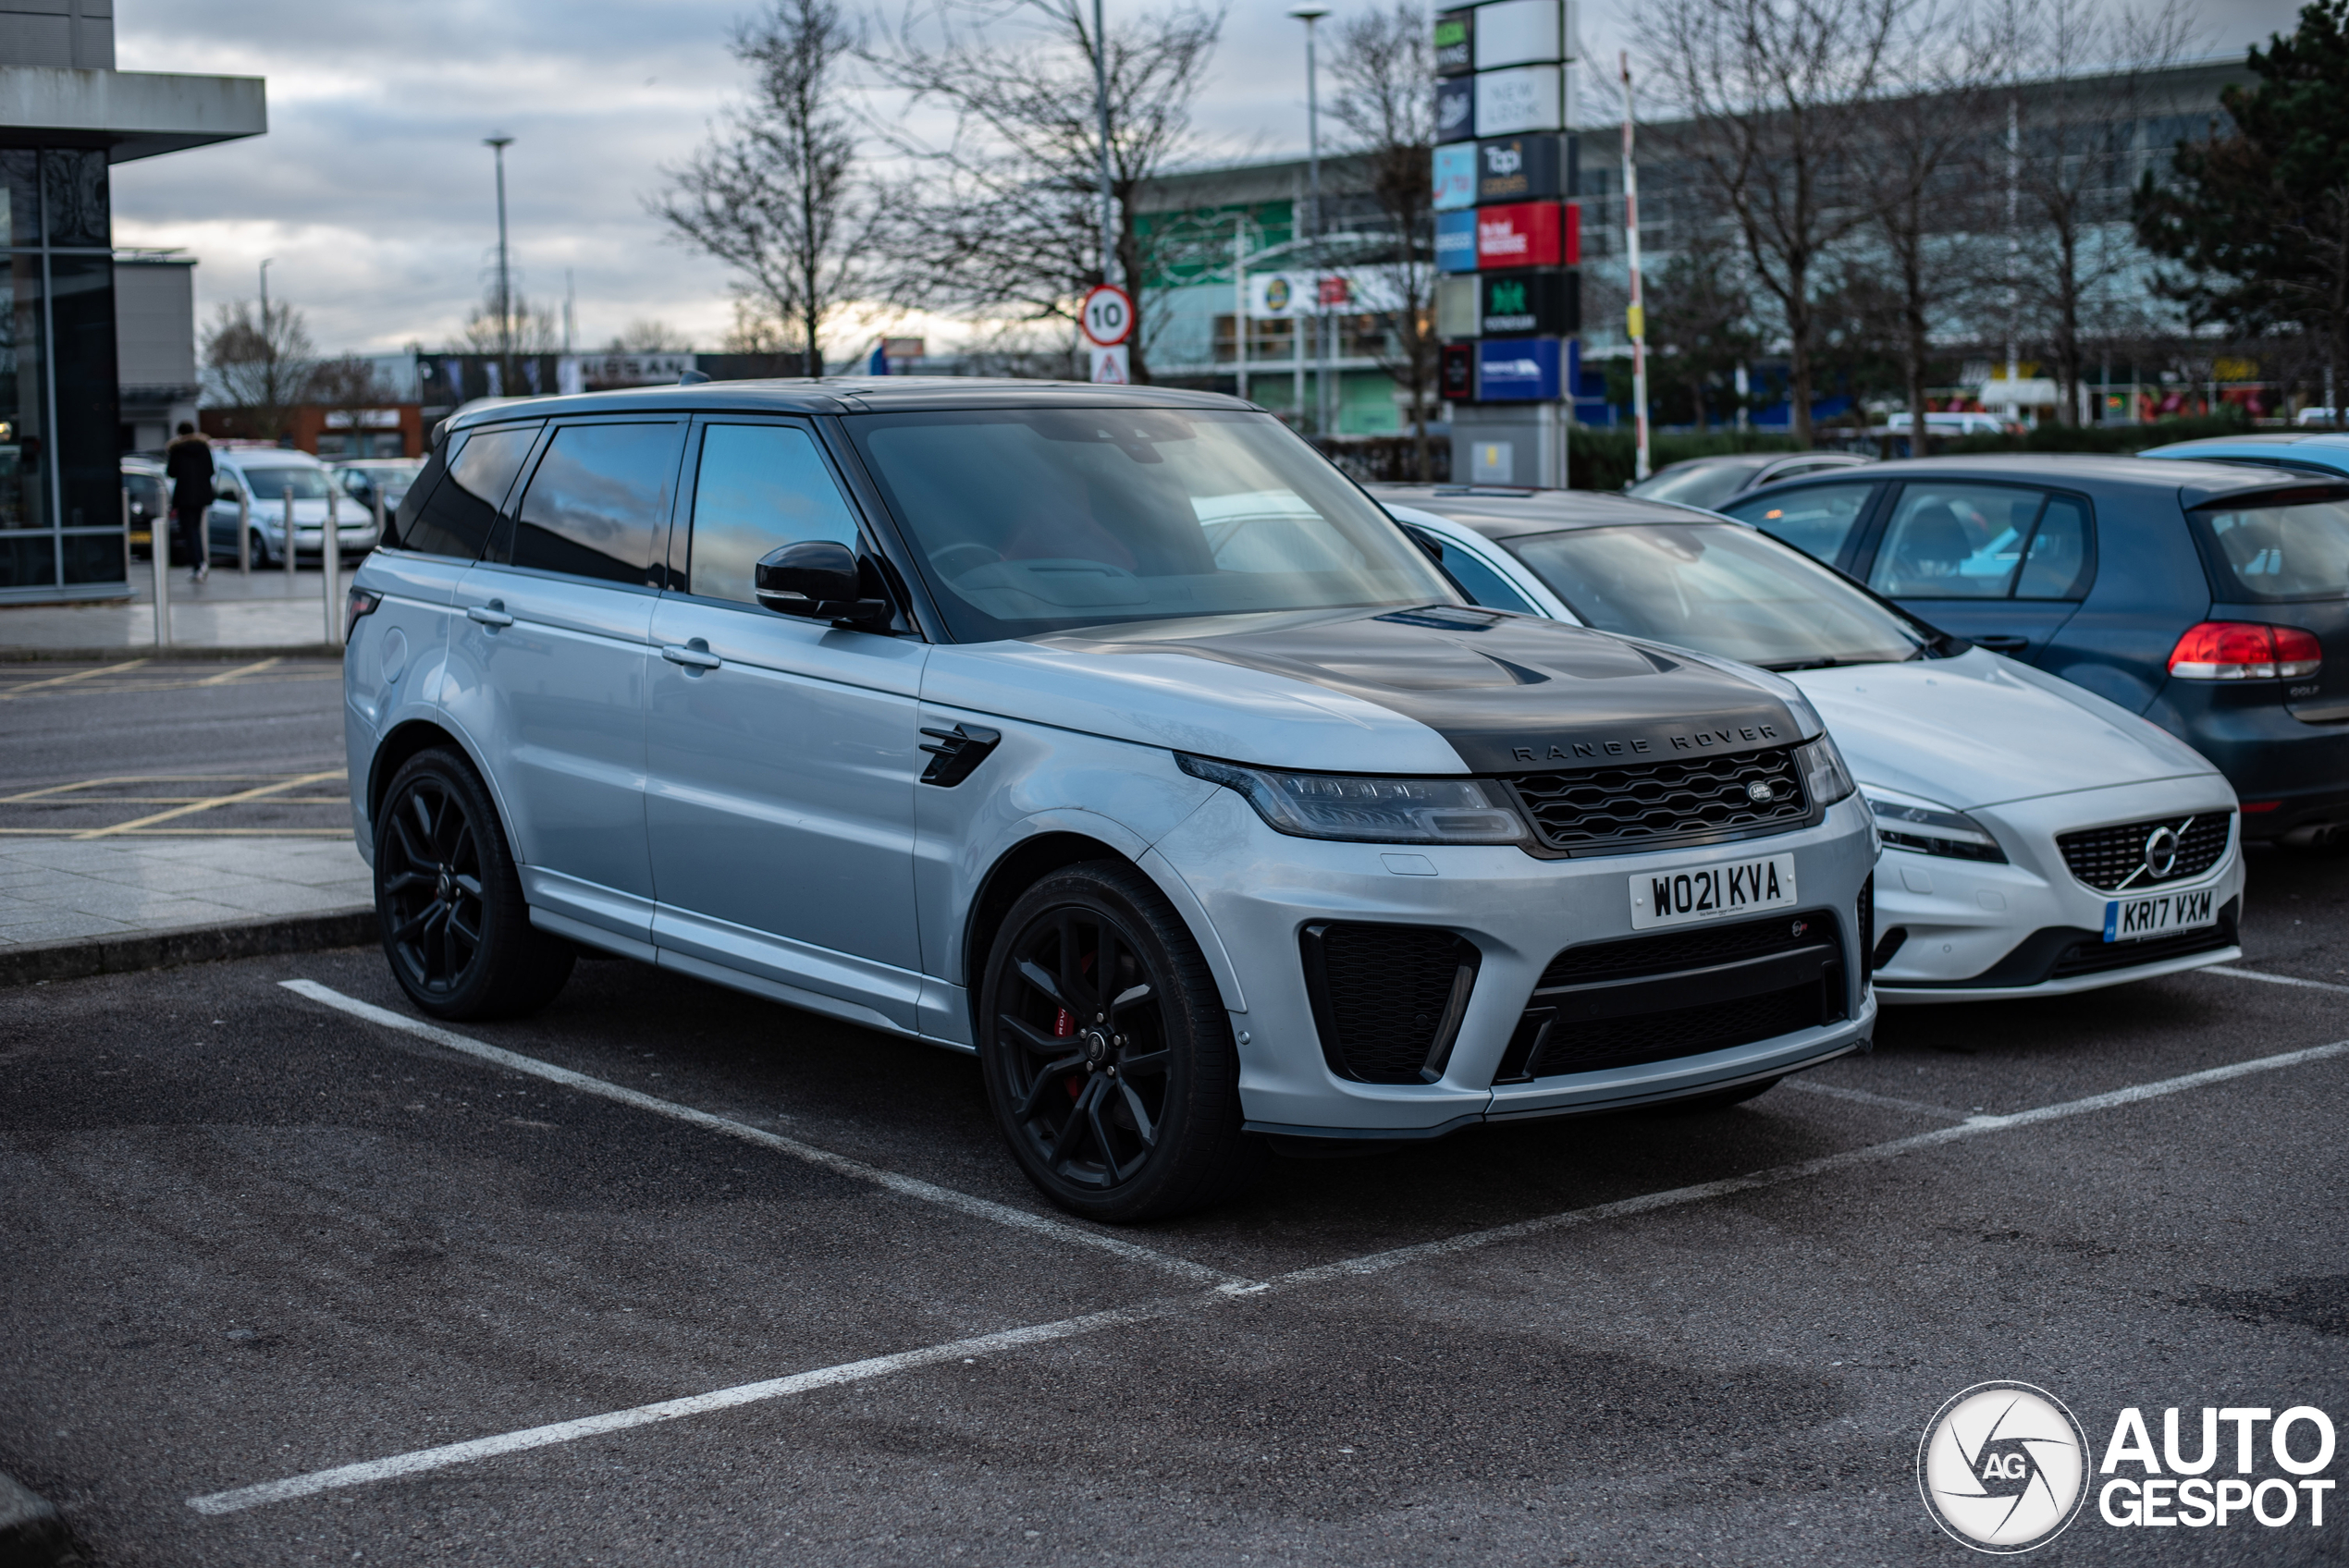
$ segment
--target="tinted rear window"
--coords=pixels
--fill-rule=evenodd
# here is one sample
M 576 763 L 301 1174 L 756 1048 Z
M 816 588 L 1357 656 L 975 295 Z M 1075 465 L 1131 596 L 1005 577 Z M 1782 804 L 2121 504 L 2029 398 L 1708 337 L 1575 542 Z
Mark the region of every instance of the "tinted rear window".
M 1628 494 L 1647 498 L 1713 509 L 1741 491 L 1764 464 L 1760 460 L 1741 463 L 1703 463 L 1673 466 L 1629 488 Z
M 414 485 L 401 500 L 386 545 L 471 561 L 478 559 L 498 516 L 498 508 L 527 455 L 540 426 L 533 423 L 461 432 L 433 456 Z
M 682 428 L 677 423 L 630 423 L 560 426 L 538 466 L 523 498 L 511 549 L 511 565 L 615 582 L 658 587 L 655 563 L 662 532 L 669 520 Z
M 2192 514 L 2221 598 L 2249 601 L 2298 601 L 2349 598 L 2349 496 L 2321 496 L 2293 503 L 2204 508 Z

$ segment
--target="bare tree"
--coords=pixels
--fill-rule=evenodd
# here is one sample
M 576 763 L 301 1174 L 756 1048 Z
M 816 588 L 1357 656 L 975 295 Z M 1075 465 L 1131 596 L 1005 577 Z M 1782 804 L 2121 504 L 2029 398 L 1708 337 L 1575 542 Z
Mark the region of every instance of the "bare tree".
M 874 274 L 876 202 L 856 174 L 857 144 L 849 113 L 840 105 L 843 71 L 859 41 L 834 0 L 773 0 L 769 10 L 737 31 L 732 53 L 755 71 L 750 99 L 729 114 L 722 130 L 688 164 L 667 171 L 669 190 L 646 205 L 679 238 L 732 266 L 756 313 L 789 328 L 810 377 L 824 374 L 821 331 L 841 307 L 865 293 Z
M 2011 19 L 1988 25 L 1948 12 L 1929 14 L 1901 41 L 1896 91 L 1873 104 L 1861 159 L 1874 238 L 1883 248 L 1879 301 L 1890 318 L 1881 324 L 1901 366 L 1912 455 L 1928 453 L 1925 390 L 1932 338 L 1952 312 L 1978 294 L 1986 275 L 1985 237 L 1993 224 L 1986 192 L 1994 187 L 1989 156 L 2005 108 L 1998 87 L 2008 77 L 2015 53 Z
M 1390 9 L 1370 11 L 1349 18 L 1339 27 L 1329 67 L 1334 86 L 1329 110 L 1363 162 L 1368 193 L 1393 235 L 1389 308 L 1379 312 L 1391 350 L 1381 355 L 1381 368 L 1406 389 L 1412 410 L 1416 478 L 1432 478 L 1427 411 L 1436 387 L 1438 349 L 1433 320 L 1433 193 L 1431 153 L 1433 139 L 1430 32 L 1424 10 L 1410 0 L 1396 0 Z
M 681 352 L 691 349 L 691 340 L 685 334 L 656 318 L 641 318 L 631 322 L 606 345 L 606 352 L 630 354 Z
M 1656 350 L 1654 364 L 1659 379 L 1677 381 L 1687 389 L 1693 405 L 1693 422 L 1701 432 L 1707 427 L 1714 387 L 1754 355 L 1759 343 L 1751 327 L 1753 300 L 1732 275 L 1731 261 L 1716 237 L 1699 231 L 1674 254 L 1652 283 L 1646 284 L 1648 338 Z
M 1876 97 L 1886 85 L 1888 62 L 1917 0 L 1657 0 L 1637 21 L 1635 32 L 1671 99 L 1691 122 L 1673 150 L 1691 160 L 1738 227 L 1757 280 L 1780 309 L 1789 343 L 1791 430 L 1799 445 L 1811 444 L 1816 287 L 1834 250 L 1873 217 L 1852 160 L 1863 144 Z
M 2073 422 L 2085 374 L 2086 328 L 2111 284 L 2138 266 L 2143 255 L 2129 227 L 2138 167 L 2140 122 L 2156 111 L 2157 76 L 2188 57 L 2199 31 L 2182 0 L 2159 0 L 2144 10 L 2108 12 L 2094 0 L 2006 0 L 2006 30 L 2017 42 L 2007 92 L 2009 181 L 2018 202 L 2012 284 L 2021 313 L 2036 323 L 2058 368 L 2060 423 Z
M 462 340 L 467 351 L 478 354 L 496 354 L 510 358 L 555 352 L 560 348 L 560 327 L 553 310 L 532 302 L 518 290 L 510 291 L 503 312 L 494 283 L 483 301 L 473 310 L 462 328 Z
M 240 300 L 220 306 L 202 342 L 208 400 L 248 411 L 254 432 L 271 440 L 286 434 L 292 407 L 302 401 L 316 365 L 316 351 L 301 312 L 282 300 L 268 304 L 265 313 L 252 301 Z
M 1225 10 L 1187 4 L 1130 18 L 1098 40 L 1087 0 L 926 0 L 907 12 L 888 43 L 864 55 L 881 83 L 904 94 L 908 114 L 931 105 L 944 110 L 952 124 L 943 141 L 925 140 L 898 116 L 881 129 L 914 165 L 892 197 L 904 218 L 892 293 L 904 305 L 1013 312 L 1021 320 L 1073 320 L 1084 291 L 1101 280 L 1101 118 L 1095 66 L 1106 74 L 1114 263 L 1135 301 L 1130 374 L 1145 384 L 1156 314 L 1147 296 L 1156 271 L 1153 245 L 1136 220 L 1136 192 L 1191 146 L 1189 113 L 1219 35 Z

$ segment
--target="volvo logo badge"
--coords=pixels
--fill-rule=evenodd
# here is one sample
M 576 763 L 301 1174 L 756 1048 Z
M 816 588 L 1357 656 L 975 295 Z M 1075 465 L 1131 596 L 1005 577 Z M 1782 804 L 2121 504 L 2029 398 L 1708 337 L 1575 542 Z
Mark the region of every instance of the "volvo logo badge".
M 1746 785 L 1746 792 L 1752 802 L 1758 803 L 1766 803 L 1776 798 L 1776 790 L 1771 782 L 1765 780 L 1754 780 Z
M 2181 841 L 2176 831 L 2166 826 L 2157 827 L 2148 836 L 2143 849 L 2143 863 L 2151 878 L 2158 880 L 2169 877 L 2175 870 L 2181 848 Z

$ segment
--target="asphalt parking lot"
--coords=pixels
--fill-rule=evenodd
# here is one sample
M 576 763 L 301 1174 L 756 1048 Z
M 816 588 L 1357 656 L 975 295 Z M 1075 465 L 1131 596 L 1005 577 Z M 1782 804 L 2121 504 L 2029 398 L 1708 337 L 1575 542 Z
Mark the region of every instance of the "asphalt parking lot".
M 98 1563 L 1734 1562 L 1963 1561 L 1920 1507 L 1913 1469 L 1921 1427 L 1950 1394 L 1988 1378 L 2035 1382 L 2066 1401 L 2097 1447 L 2123 1405 L 2235 1405 L 2349 1410 L 2346 1053 L 2294 1054 L 2347 1040 L 2349 861 L 2255 859 L 2245 967 L 2314 986 L 2205 974 L 2055 1001 L 1887 1011 L 1877 1047 L 1728 1111 L 1519 1124 L 1368 1159 L 1277 1162 L 1251 1200 L 1174 1224 L 1111 1233 L 1045 1209 L 998 1147 L 974 1063 L 623 962 L 589 962 L 543 1015 L 436 1038 L 364 1016 L 412 1018 L 373 949 L 251 961 L 0 991 L 0 1466 L 60 1503 Z M 2149 1532 L 2100 1525 L 2094 1502 L 2045 1561 L 2342 1562 L 2343 1524 Z

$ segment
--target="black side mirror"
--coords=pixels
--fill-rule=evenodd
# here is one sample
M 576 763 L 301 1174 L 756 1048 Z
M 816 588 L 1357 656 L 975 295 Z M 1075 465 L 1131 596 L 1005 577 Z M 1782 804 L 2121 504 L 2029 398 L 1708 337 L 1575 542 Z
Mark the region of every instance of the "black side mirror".
M 761 606 L 781 614 L 826 620 L 860 630 L 883 631 L 888 627 L 894 608 L 881 589 L 878 570 L 844 545 L 830 540 L 811 540 L 782 546 L 761 558 L 755 568 L 755 594 Z

